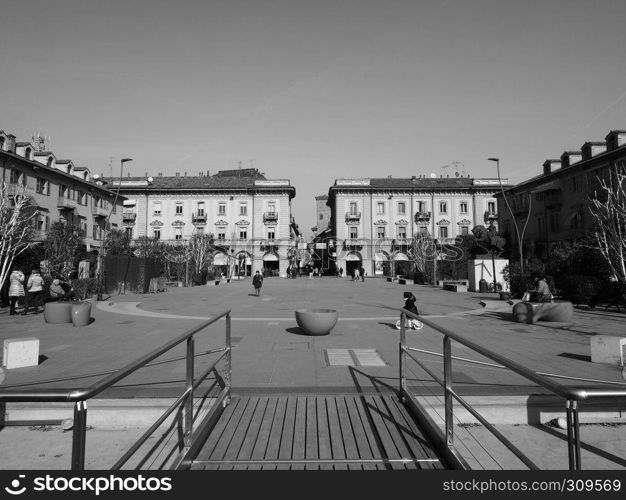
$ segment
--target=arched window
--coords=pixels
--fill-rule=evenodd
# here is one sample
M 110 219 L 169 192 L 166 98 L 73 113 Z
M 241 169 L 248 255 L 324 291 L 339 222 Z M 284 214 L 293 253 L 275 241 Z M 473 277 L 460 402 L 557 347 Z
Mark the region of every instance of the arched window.
M 52 168 L 53 168 L 53 157 L 49 156 L 51 157 L 48 157 L 47 163 L 47 167 Z
M 0 136 L 0 150 L 3 151 L 5 150 L 5 138 L 4 136 Z
M 33 159 L 32 158 L 32 148 L 28 147 L 24 150 L 24 157 L 29 160 Z

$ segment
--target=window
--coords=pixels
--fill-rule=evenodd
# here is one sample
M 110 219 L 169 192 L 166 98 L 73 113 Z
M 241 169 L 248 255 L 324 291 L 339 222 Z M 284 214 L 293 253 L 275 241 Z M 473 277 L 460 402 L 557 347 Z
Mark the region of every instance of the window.
M 98 231 L 98 226 L 96 225 L 94 225 L 92 229 L 92 238 L 95 240 L 99 239 L 98 238 L 97 229 Z
M 550 216 L 550 231 L 553 233 L 557 233 L 560 231 L 559 220 L 559 213 L 551 213 Z
M 319 220 L 323 220 L 324 216 L 323 214 L 319 214 Z
M 385 213 L 384 208 L 385 210 L 385 206 L 384 202 L 377 202 L 377 213 L 378 215 L 382 215 Z
M 467 202 L 461 202 L 460 205 L 460 212 L 464 214 L 467 214 L 468 212 L 468 206 Z
M 160 240 L 161 238 L 161 229 L 159 228 L 153 230 L 153 238 L 157 240 Z
M 82 234 L 84 237 L 87 233 L 87 223 L 85 219 L 81 218 L 79 223 L 79 227 Z
M 241 216 L 247 216 L 247 202 L 240 202 L 239 209 L 240 207 L 239 214 Z
M 496 212 L 496 203 L 493 201 L 489 201 L 488 204 L 488 209 L 489 213 L 495 214 Z
M 380 239 L 384 239 L 385 237 L 385 228 L 384 226 L 381 226 L 377 227 L 377 238 Z
M 18 170 L 14 169 L 10 169 L 10 184 L 12 184 L 26 186 L 27 178 L 27 176 Z
M 204 216 L 205 214 L 205 206 L 204 202 L 198 202 L 197 207 L 197 215 L 200 216 Z
M 440 202 L 439 205 L 439 212 L 442 214 L 446 214 L 447 212 L 447 202 Z
M 446 226 L 440 226 L 439 229 L 439 237 L 442 238 L 448 238 L 448 227 Z
M 269 231 L 268 232 L 268 240 L 274 240 L 275 238 L 275 231 L 273 230 Z
M 40 216 L 37 218 L 36 229 L 40 231 L 44 231 L 46 229 L 45 226 L 45 221 L 44 217 Z
M 350 208 L 350 214 L 356 215 L 358 212 L 357 202 L 350 202 L 349 206 Z
M 239 233 L 239 239 L 243 239 L 241 240 L 247 239 L 247 230 L 245 229 L 241 229 Z
M 176 202 L 175 209 L 175 215 L 183 215 L 183 203 L 181 202 Z
M 404 202 L 398 202 L 398 214 L 401 215 L 405 215 L 406 213 L 406 203 Z
M 218 232 L 217 237 L 217 239 L 221 241 L 225 241 L 226 237 L 224 236 L 226 236 L 225 232 Z
M 358 237 L 358 228 L 354 227 L 350 227 L 349 232 L 349 238 L 352 239 L 357 239 Z
M 582 227 L 582 212 L 579 210 L 572 216 L 570 226 L 571 229 L 578 229 L 578 228 Z
M 154 202 L 153 205 L 153 215 L 156 216 L 161 216 L 162 212 L 162 207 L 161 202 Z
M 468 235 L 469 231 L 469 227 L 467 226 L 461 226 L 460 230 L 460 234 L 463 235 Z
M 50 193 L 50 188 L 49 183 L 46 179 L 38 178 L 36 180 L 36 192 L 40 194 L 44 194 L 49 195 Z
M 175 240 L 182 240 L 182 228 L 178 227 L 176 228 L 175 229 Z
M 78 191 L 77 194 L 77 198 L 78 204 L 83 205 L 87 205 L 87 197 L 85 193 Z
M 220 202 L 218 205 L 218 215 L 226 215 L 226 203 L 224 202 Z
M 417 210 L 419 213 L 423 213 L 426 212 L 427 207 L 425 202 L 419 201 L 421 202 L 417 202 Z
M 397 230 L 398 232 L 398 238 L 401 239 L 406 239 L 407 237 L 407 228 L 403 226 L 399 226 Z
M 276 203 L 272 201 L 268 203 L 268 213 L 273 214 L 276 212 Z
M 571 190 L 572 192 L 576 192 L 579 191 L 580 188 L 579 183 L 578 176 L 573 176 L 571 179 Z

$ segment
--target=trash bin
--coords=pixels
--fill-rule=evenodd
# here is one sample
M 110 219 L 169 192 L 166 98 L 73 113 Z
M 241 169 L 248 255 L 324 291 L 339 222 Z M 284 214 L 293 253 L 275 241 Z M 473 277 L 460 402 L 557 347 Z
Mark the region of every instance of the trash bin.
M 86 326 L 90 323 L 91 303 L 87 302 L 79 302 L 81 303 L 76 303 L 71 306 L 71 319 L 74 327 L 81 326 Z
M 479 282 L 479 292 L 482 293 L 487 293 L 488 291 L 488 284 L 486 280 L 485 279 L 481 279 Z

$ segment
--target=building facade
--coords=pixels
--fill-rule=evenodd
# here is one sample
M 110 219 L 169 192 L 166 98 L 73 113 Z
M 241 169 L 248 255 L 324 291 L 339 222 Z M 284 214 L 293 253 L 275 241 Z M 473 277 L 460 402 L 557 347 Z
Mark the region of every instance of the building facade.
M 505 191 L 506 201 L 499 193 L 497 196 L 502 230 L 517 253 L 519 246 L 513 221 L 513 215 L 520 232 L 526 223 L 526 228 L 523 234 L 523 247 L 525 259 L 535 257 L 545 260 L 549 258 L 550 248 L 557 242 L 572 240 L 582 237 L 592 229 L 593 222 L 590 210 L 590 199 L 600 192 L 600 184 L 602 180 L 609 181 L 612 171 L 619 169 L 626 170 L 626 130 L 613 130 L 606 135 L 605 141 L 585 142 L 578 151 L 566 151 L 557 159 L 546 159 L 540 174 Z
M 327 203 L 331 210 L 331 230 L 336 252 L 336 266 L 350 273 L 354 267 L 363 267 L 367 275 L 383 275 L 386 262 L 409 260 L 407 253 L 413 238 L 421 234 L 429 234 L 443 244 L 453 244 L 457 236 L 466 234 L 476 225 L 497 224 L 498 213 L 496 200 L 494 196 L 499 187 L 499 179 L 460 177 L 438 177 L 415 176 L 410 178 L 337 179 L 329 191 Z
M 74 164 L 72 160 L 57 159 L 53 152 L 46 151 L 44 138 L 36 137 L 30 142 L 18 142 L 14 135 L 0 130 L 0 175 L 10 194 L 24 186 L 30 201 L 30 205 L 38 210 L 33 222 L 34 228 L 33 237 L 34 241 L 43 241 L 51 225 L 56 222 L 69 222 L 78 228 L 84 239 L 88 251 L 102 248 L 107 218 L 113 228 L 121 226 L 123 197 L 116 198 L 103 181 L 91 177 L 88 169 Z
M 122 215 L 122 225 L 130 238 L 149 237 L 172 243 L 185 243 L 195 234 L 213 234 L 216 248 L 214 265 L 226 268 L 234 263 L 238 273 L 249 275 L 261 269 L 270 274 L 285 274 L 289 264 L 290 250 L 294 247 L 296 226 L 291 213 L 291 201 L 295 196 L 295 189 L 287 179 L 268 179 L 255 168 L 228 171 L 221 171 L 214 175 L 184 176 L 130 177 L 111 181 L 111 185 L 119 189 L 126 198 Z
M 331 210 L 327 203 L 328 199 L 328 195 L 321 195 L 315 197 L 316 203 L 316 225 L 311 229 L 314 236 L 322 233 L 327 230 L 330 226 L 331 220 Z

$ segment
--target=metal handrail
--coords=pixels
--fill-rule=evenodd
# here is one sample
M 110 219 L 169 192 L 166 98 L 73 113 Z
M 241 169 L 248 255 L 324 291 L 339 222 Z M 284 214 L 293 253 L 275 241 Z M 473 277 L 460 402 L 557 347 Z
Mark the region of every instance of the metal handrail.
M 470 404 L 458 395 L 452 388 L 452 367 L 451 340 L 454 340 L 509 369 L 566 400 L 569 468 L 573 470 L 582 470 L 580 451 L 578 408 L 579 401 L 595 398 L 613 398 L 626 396 L 626 390 L 591 390 L 578 387 L 568 387 L 553 381 L 522 365 L 465 338 L 456 333 L 406 309 L 400 309 L 400 364 L 399 368 L 400 390 L 402 396 L 412 402 L 412 396 L 406 384 L 406 359 L 407 355 L 423 369 L 440 385 L 444 387 L 446 443 L 448 451 L 455 455 L 453 428 L 453 398 L 458 401 L 511 451 L 530 468 L 536 468 L 536 465 L 472 408 Z M 443 335 L 444 377 L 443 381 L 409 352 L 419 350 L 406 346 L 406 324 L 407 318 L 417 319 Z
M 181 456 L 185 457 L 192 444 L 193 424 L 193 392 L 208 375 L 212 372 L 219 361 L 226 357 L 226 364 L 223 390 L 216 404 L 227 404 L 230 398 L 232 373 L 231 318 L 231 310 L 227 310 L 190 329 L 159 347 L 87 387 L 64 390 L 54 389 L 8 390 L 0 391 L 0 402 L 75 402 L 72 444 L 72 470 L 84 470 L 87 409 L 86 401 L 106 390 L 122 379 L 144 367 L 153 360 L 180 344 L 186 341 L 187 345 L 186 364 L 186 387 L 184 392 L 159 420 L 159 425 L 178 406 L 184 402 L 184 444 Z M 225 317 L 225 347 L 212 349 L 206 353 L 223 353 L 198 377 L 194 378 L 194 335 Z M 144 434 L 139 441 L 144 442 L 149 436 Z M 130 449 L 134 451 L 140 447 L 136 444 Z M 131 458 L 128 452 L 123 458 Z M 119 467 L 122 459 L 114 466 Z

